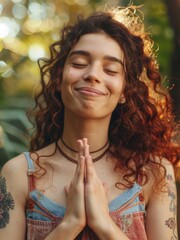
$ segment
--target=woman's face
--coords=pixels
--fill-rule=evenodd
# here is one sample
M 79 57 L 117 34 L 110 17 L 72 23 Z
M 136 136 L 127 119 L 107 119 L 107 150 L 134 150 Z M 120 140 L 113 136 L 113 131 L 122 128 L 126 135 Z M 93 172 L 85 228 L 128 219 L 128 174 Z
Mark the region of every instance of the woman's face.
M 117 42 L 104 33 L 90 33 L 82 36 L 76 44 L 71 50 L 68 56 L 64 67 L 61 88 L 62 100 L 64 104 L 65 110 L 73 114 L 77 114 L 83 117 L 95 118 L 110 117 L 118 102 L 122 96 L 125 84 L 123 62 L 124 56 L 122 51 Z

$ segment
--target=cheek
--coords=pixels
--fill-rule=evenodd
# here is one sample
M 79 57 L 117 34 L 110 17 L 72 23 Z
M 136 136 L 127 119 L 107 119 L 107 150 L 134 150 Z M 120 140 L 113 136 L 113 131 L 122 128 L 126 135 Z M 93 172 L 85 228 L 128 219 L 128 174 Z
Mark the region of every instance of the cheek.
M 70 89 L 69 90 L 79 81 L 80 77 L 77 73 L 73 71 L 68 71 L 70 72 L 65 73 L 62 80 L 62 87 L 66 89 Z
M 61 94 L 62 100 L 64 104 L 70 100 L 70 96 L 72 95 L 71 90 L 72 92 L 72 85 L 75 83 L 76 79 L 74 72 L 75 71 L 72 71 L 70 67 L 66 67 L 63 72 L 62 80 L 61 85 Z
M 112 93 L 119 95 L 121 95 L 123 92 L 125 87 L 125 83 L 124 79 L 121 79 L 117 78 L 119 79 L 114 79 L 114 82 L 112 79 L 111 85 L 110 83 L 109 87 Z
M 70 72 L 69 67 L 66 66 L 63 71 L 62 78 L 62 83 L 63 85 L 66 81 L 67 83 L 68 77 L 69 79 L 69 74 Z

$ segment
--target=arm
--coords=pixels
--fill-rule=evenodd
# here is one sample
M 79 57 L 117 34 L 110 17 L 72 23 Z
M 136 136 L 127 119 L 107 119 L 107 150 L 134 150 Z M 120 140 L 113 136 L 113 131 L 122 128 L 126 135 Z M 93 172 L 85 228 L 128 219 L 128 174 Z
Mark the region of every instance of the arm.
M 159 193 L 155 193 L 154 191 L 150 198 L 147 210 L 146 225 L 148 240 L 157 240 L 161 239 L 166 240 L 174 240 L 178 239 L 177 232 L 177 222 L 176 218 L 177 210 L 177 205 L 176 188 L 173 168 L 170 163 L 165 162 L 164 166 L 165 165 L 167 172 L 165 179 L 166 186 L 164 190 L 166 190 Z
M 26 225 L 25 214 L 26 195 L 25 190 L 26 185 L 25 174 L 26 172 L 23 173 L 23 157 L 22 155 L 6 163 L 2 170 L 0 178 L 0 239 L 3 240 L 11 239 L 18 240 L 24 240 L 25 238 Z

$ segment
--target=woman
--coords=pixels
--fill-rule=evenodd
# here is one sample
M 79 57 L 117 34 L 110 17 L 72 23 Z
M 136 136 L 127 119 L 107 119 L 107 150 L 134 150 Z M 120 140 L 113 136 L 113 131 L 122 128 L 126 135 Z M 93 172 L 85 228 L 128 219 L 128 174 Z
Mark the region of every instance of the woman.
M 79 19 L 75 25 L 64 28 L 62 32 L 61 40 L 53 44 L 50 49 L 51 54 L 49 59 L 44 59 L 43 65 L 39 64 L 41 72 L 41 90 L 35 97 L 36 107 L 31 113 L 36 125 L 36 131 L 30 142 L 30 151 L 14 158 L 5 165 L 2 171 L 1 182 L 1 195 L 4 203 L 1 208 L 2 221 L 0 235 L 2 240 L 12 239 L 17 240 L 28 239 L 65 240 L 74 239 L 141 240 L 177 239 L 176 214 L 176 192 L 173 167 L 177 161 L 177 150 L 175 145 L 172 141 L 172 135 L 174 126 L 169 95 L 162 89 L 161 80 L 152 50 L 152 42 L 144 30 L 143 24 L 136 13 L 136 8 L 132 6 L 124 9 L 120 8 L 100 13 L 96 13 L 85 19 Z

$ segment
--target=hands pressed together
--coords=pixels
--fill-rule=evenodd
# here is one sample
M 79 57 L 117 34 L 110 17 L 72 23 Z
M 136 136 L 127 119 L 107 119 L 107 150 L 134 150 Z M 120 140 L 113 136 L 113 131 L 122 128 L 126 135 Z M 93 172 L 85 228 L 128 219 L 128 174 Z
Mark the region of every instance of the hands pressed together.
M 79 232 L 87 225 L 96 232 L 101 231 L 102 226 L 106 226 L 106 225 L 111 219 L 109 214 L 108 203 L 106 193 L 107 192 L 106 185 L 102 183 L 97 174 L 91 157 L 89 151 L 89 146 L 86 138 L 77 141 L 79 150 L 78 153 L 78 161 L 75 173 L 69 186 L 68 185 L 65 189 L 67 196 L 67 210 L 64 218 Z

